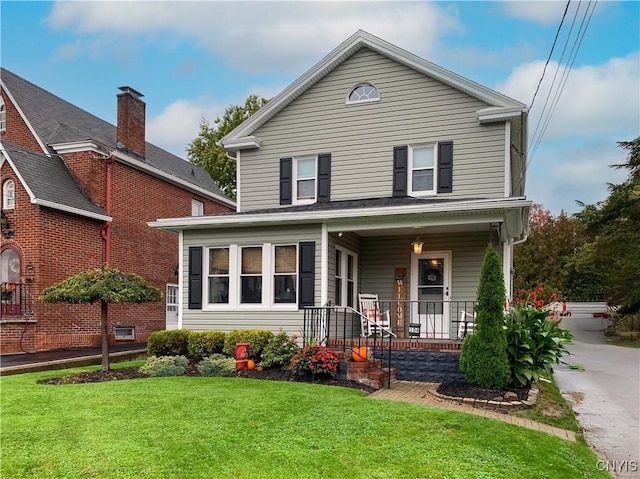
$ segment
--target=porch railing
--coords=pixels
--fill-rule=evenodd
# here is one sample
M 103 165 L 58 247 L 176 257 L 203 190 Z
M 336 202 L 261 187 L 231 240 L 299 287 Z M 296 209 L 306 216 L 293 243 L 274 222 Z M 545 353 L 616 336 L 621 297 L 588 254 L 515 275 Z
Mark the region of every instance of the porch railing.
M 467 327 L 473 320 L 476 300 L 452 301 L 436 301 L 420 300 L 416 301 L 380 300 L 377 305 L 382 313 L 388 311 L 392 331 L 399 338 L 415 339 L 462 340 L 467 332 Z
M 309 307 L 304 310 L 303 342 L 305 346 L 310 340 L 323 344 L 331 342 L 333 350 L 341 350 L 347 356 L 353 348 L 366 346 L 369 350 L 370 357 L 381 359 L 378 369 L 385 370 L 381 365 L 386 364 L 388 387 L 390 386 L 391 376 L 391 351 L 392 339 L 397 336 L 390 329 L 378 326 L 375 333 L 365 337 L 361 334 L 362 322 L 367 322 L 371 325 L 377 324 L 352 307 L 332 306 L 328 305 L 320 307 Z
M 9 319 L 24 316 L 31 314 L 33 300 L 32 295 L 33 287 L 33 283 L 14 283 L 4 282 L 0 284 L 0 319 Z

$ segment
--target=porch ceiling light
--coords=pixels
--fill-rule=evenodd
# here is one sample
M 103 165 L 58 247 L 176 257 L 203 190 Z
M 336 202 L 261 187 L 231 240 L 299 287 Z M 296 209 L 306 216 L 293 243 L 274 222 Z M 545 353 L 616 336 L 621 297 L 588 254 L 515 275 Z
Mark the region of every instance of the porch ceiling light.
M 423 250 L 423 246 L 424 244 L 420 239 L 418 236 L 415 241 L 412 243 L 413 249 L 414 254 L 421 254 Z

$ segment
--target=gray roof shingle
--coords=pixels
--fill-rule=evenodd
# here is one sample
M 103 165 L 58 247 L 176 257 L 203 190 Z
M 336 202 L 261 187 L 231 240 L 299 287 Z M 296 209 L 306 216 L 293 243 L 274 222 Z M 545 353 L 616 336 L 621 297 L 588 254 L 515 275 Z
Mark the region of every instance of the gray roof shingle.
M 91 203 L 59 157 L 35 153 L 8 142 L 1 143 L 14 165 L 17 172 L 37 199 L 99 215 L 108 216 L 105 210 L 101 207 Z
M 47 145 L 66 142 L 93 140 L 111 149 L 116 149 L 116 126 L 109 123 L 37 86 L 4 68 L 0 68 L 0 78 L 42 141 Z M 181 158 L 146 141 L 145 163 L 179 179 L 185 181 L 208 191 L 213 194 L 224 198 L 225 196 L 207 172 L 201 168 L 188 162 Z

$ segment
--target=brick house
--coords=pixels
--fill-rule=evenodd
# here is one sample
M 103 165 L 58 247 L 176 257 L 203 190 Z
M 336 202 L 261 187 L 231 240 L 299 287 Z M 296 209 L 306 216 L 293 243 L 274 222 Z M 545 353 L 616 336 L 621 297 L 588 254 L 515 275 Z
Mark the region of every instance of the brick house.
M 2 188 L 2 231 L 0 247 L 0 282 L 2 286 L 0 332 L 2 354 L 47 350 L 100 344 L 100 305 L 61 305 L 40 303 L 37 298 L 42 289 L 73 274 L 108 263 L 124 271 L 137 273 L 165 292 L 162 304 L 140 305 L 115 305 L 109 308 L 109 339 L 112 344 L 122 341 L 144 342 L 153 331 L 177 327 L 178 261 L 179 237 L 173 234 L 149 228 L 147 222 L 160 217 L 180 217 L 235 211 L 235 203 L 226 197 L 204 170 L 145 141 L 145 105 L 139 92 L 124 86 L 117 96 L 117 126 L 112 125 L 46 91 L 5 69 L 1 69 L 0 130 L 0 184 Z

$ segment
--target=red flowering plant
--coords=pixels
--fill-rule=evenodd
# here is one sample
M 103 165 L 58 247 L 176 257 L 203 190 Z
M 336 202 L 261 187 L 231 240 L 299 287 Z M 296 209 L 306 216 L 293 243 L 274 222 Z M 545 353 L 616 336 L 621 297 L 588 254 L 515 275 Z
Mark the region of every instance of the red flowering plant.
M 288 369 L 294 373 L 299 374 L 303 374 L 309 372 L 315 375 L 323 375 L 336 378 L 338 369 L 338 359 L 327 347 L 320 345 L 307 345 L 300 352 L 294 355 L 290 362 Z
M 505 330 L 507 341 L 507 355 L 510 368 L 512 384 L 526 386 L 535 381 L 540 377 L 550 377 L 552 373 L 552 365 L 559 363 L 562 356 L 568 354 L 565 345 L 573 340 L 572 333 L 560 327 L 560 322 L 551 320 L 554 311 L 549 305 L 558 299 L 557 294 L 553 293 L 545 293 L 543 287 L 539 287 L 528 293 L 520 290 L 507 310 L 505 316 Z
M 4 282 L 0 284 L 0 291 L 2 296 L 2 300 L 10 300 L 13 294 L 16 289 L 16 285 L 17 284 L 13 283 Z
M 545 291 L 543 287 L 538 287 L 529 292 L 525 292 L 524 290 L 519 290 L 517 296 L 513 298 L 512 304 L 529 305 L 533 306 L 537 308 L 542 308 L 546 305 L 558 300 L 558 296 L 556 292 L 550 293 Z

